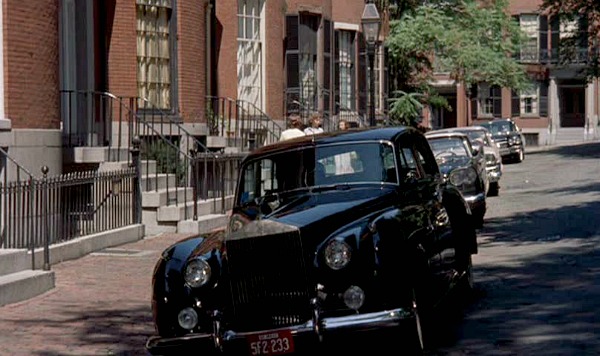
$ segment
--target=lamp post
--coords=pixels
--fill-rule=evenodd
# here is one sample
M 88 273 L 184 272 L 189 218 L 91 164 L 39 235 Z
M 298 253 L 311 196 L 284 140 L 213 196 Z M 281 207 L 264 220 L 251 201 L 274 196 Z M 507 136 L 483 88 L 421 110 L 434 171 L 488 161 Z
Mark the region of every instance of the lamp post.
M 362 30 L 367 46 L 367 51 L 369 63 L 369 126 L 376 126 L 375 113 L 375 93 L 374 70 L 374 65 L 375 47 L 378 40 L 381 25 L 381 21 L 379 13 L 375 4 L 369 1 L 365 4 L 361 20 Z

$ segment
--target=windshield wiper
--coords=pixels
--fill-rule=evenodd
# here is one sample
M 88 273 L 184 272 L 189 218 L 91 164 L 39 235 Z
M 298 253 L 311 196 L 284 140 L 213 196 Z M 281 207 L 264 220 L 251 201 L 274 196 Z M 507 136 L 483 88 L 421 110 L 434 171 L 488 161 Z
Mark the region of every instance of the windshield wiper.
M 321 185 L 315 186 L 310 189 L 310 192 L 319 192 L 337 190 L 349 190 L 351 187 L 351 185 L 347 183 L 341 183 L 339 184 Z

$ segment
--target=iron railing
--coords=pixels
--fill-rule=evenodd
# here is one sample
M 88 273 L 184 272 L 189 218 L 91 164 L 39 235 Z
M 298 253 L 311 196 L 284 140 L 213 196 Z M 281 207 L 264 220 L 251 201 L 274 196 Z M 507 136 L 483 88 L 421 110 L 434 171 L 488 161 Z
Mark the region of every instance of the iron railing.
M 85 111 L 95 117 L 84 121 L 96 122 L 109 121 L 110 124 L 92 126 L 86 124 L 87 128 L 111 127 L 111 132 L 104 144 L 109 149 L 109 160 L 115 161 L 124 160 L 124 154 L 132 149 L 134 139 L 138 139 L 138 147 L 141 156 L 140 171 L 143 192 L 164 192 L 166 197 L 165 206 L 193 205 L 193 214 L 187 209 L 183 209 L 184 219 L 197 219 L 198 203 L 202 200 L 213 199 L 213 207 L 219 204 L 224 207 L 226 198 L 222 193 L 231 193 L 232 189 L 223 190 L 219 189 L 217 194 L 213 185 L 225 179 L 235 179 L 224 177 L 210 177 L 211 170 L 206 170 L 207 174 L 201 174 L 202 169 L 196 171 L 196 167 L 218 167 L 231 159 L 228 155 L 224 155 L 220 152 L 212 152 L 200 138 L 200 133 L 192 133 L 178 117 L 157 107 L 146 99 L 135 97 L 118 97 L 110 93 L 103 92 L 63 91 L 63 104 L 67 103 L 68 107 L 63 111 L 67 116 L 64 120 L 71 122 L 71 108 L 79 107 L 78 100 L 93 106 Z M 89 140 L 81 139 L 69 141 L 69 137 L 81 138 L 102 136 L 101 132 L 92 130 L 92 132 L 66 135 L 67 147 L 74 144 L 93 147 L 98 145 L 98 140 Z M 244 132 L 243 128 L 252 128 L 251 124 L 258 120 L 243 120 L 251 111 L 240 105 L 236 107 L 235 115 L 228 116 L 228 120 L 235 122 L 242 122 L 237 132 Z M 278 139 L 275 125 L 265 137 L 265 141 Z M 236 138 L 247 145 L 250 141 L 243 141 Z M 240 116 L 242 120 L 232 120 Z M 261 121 L 268 121 L 263 116 Z M 196 183 L 195 179 L 203 180 Z M 191 194 L 188 188 L 193 188 Z M 262 125 L 268 127 L 266 122 Z
M 41 176 L 36 177 L 21 166 L 0 147 L 0 154 L 5 163 L 0 184 L 0 248 L 15 249 L 27 249 L 31 251 L 32 266 L 35 270 L 35 248 L 44 248 L 44 268 L 49 270 L 49 245 L 71 240 L 78 237 L 111 230 L 137 223 L 135 216 L 141 200 L 137 197 L 134 189 L 138 182 L 135 168 L 106 172 L 89 171 L 65 174 L 49 177 L 47 167 L 42 167 Z
M 249 151 L 269 143 L 277 142 L 283 129 L 280 125 L 252 103 L 242 100 L 235 100 L 230 98 L 207 96 L 206 116 L 210 135 L 226 137 L 228 146 L 238 147 L 241 151 Z

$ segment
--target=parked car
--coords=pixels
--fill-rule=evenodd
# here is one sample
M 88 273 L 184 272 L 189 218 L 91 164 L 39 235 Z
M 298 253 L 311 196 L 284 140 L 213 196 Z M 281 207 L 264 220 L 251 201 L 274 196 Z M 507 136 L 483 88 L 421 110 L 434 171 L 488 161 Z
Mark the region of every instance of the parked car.
M 458 127 L 435 130 L 436 133 L 455 132 L 465 133 L 469 138 L 473 146 L 479 145 L 483 147 L 483 152 L 486 164 L 486 169 L 489 185 L 487 192 L 487 196 L 497 196 L 499 193 L 500 184 L 499 183 L 503 171 L 502 158 L 498 147 L 493 140 L 490 131 L 482 126 L 471 126 L 467 127 Z
M 474 148 L 466 134 L 458 132 L 438 132 L 434 130 L 425 134 L 434 154 L 440 170 L 452 185 L 459 189 L 470 207 L 474 221 L 475 227 L 482 227 L 487 207 L 486 199 L 488 184 L 485 162 L 482 158 L 482 154 L 479 148 Z
M 429 318 L 446 297 L 469 291 L 472 286 L 472 254 L 477 253 L 476 231 L 471 222 L 469 206 L 458 189 L 444 181 L 425 136 L 415 129 L 404 126 L 331 132 L 315 136 L 295 138 L 256 149 L 243 160 L 228 228 L 222 231 L 188 238 L 166 249 L 157 263 L 153 275 L 152 311 L 157 334 L 147 339 L 146 348 L 152 355 L 190 350 L 199 355 L 221 350 L 236 355 L 276 355 L 296 353 L 325 345 L 347 344 L 357 337 L 392 332 L 393 348 L 407 349 L 409 354 L 419 354 L 426 345 Z
M 514 162 L 519 163 L 523 161 L 525 157 L 525 139 L 520 129 L 512 119 L 508 118 L 496 119 L 490 121 L 478 123 L 478 125 L 485 127 L 491 132 L 492 138 L 499 148 L 502 157 L 504 162 Z

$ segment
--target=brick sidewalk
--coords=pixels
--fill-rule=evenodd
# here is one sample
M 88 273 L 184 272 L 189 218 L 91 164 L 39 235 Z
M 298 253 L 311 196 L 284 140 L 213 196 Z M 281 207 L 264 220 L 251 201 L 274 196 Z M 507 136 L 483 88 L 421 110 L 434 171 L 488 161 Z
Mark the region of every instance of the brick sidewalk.
M 180 234 L 162 234 L 107 250 L 116 252 L 110 254 L 94 253 L 75 260 L 60 263 L 51 267 L 55 272 L 56 286 L 53 290 L 29 300 L 0 307 L 0 355 L 22 356 L 41 355 L 146 355 L 144 345 L 147 337 L 154 333 L 150 306 L 152 270 L 162 250 L 171 244 L 187 236 Z

